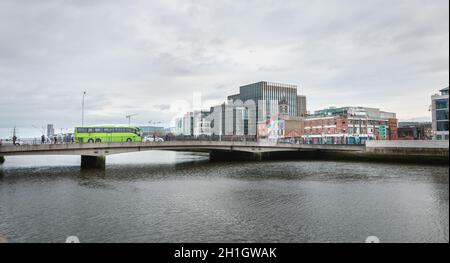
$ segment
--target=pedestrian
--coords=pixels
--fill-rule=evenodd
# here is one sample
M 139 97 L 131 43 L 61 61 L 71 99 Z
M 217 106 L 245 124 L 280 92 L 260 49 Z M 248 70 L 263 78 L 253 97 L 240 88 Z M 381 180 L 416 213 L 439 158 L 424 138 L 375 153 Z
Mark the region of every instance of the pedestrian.
M 43 134 L 41 137 L 41 144 L 45 144 L 45 137 Z
M 57 136 L 54 136 L 54 144 L 57 144 Z
M 153 137 L 153 142 L 156 142 L 156 136 L 154 132 Z
M 17 137 L 14 135 L 12 139 L 13 141 L 13 145 L 16 145 Z

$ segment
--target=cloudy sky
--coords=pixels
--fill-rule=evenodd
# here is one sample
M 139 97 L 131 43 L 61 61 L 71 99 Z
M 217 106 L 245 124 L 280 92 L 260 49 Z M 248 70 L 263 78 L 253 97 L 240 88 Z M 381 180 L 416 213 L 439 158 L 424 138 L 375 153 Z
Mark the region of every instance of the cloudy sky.
M 447 86 L 449 81 L 449 0 L 399 0 L 241 1 L 60 1 L 42 1 L 0 0 L 0 127 L 7 128 L 15 125 L 22 127 L 41 126 L 51 122 L 60 127 L 72 127 L 81 123 L 81 93 L 86 90 L 86 123 L 126 123 L 125 114 L 137 113 L 133 120 L 134 124 L 144 124 L 150 121 L 161 121 L 167 125 L 175 114 L 188 107 L 194 92 L 201 92 L 205 106 L 224 100 L 226 96 L 237 92 L 240 85 L 265 80 L 299 85 L 299 93 L 308 96 L 308 110 L 313 111 L 324 107 L 354 105 L 377 107 L 384 110 L 397 112 L 399 119 L 429 118 L 430 95 Z

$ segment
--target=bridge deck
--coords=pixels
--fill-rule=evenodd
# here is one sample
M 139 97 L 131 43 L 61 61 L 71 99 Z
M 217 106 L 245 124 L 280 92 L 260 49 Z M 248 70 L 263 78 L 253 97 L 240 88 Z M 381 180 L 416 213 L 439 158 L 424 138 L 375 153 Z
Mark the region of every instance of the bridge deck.
M 14 146 L 10 145 L 6 146 L 0 146 L 0 156 L 19 155 L 53 155 L 57 154 L 70 155 L 80 155 L 103 156 L 121 153 L 154 150 L 187 151 L 201 151 L 205 152 L 216 151 L 235 151 L 256 153 L 261 152 L 304 151 L 318 150 L 323 151 L 364 151 L 365 145 L 324 145 L 302 144 L 277 144 L 249 142 L 230 142 L 208 141 L 168 141 L 166 142 L 141 142 L 119 143 L 95 143 L 73 144 L 43 144 Z

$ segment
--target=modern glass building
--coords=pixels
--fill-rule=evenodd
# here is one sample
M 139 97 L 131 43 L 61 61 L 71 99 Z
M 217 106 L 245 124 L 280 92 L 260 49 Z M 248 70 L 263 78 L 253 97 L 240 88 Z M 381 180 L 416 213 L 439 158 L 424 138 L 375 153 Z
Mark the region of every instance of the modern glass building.
M 228 97 L 229 101 L 233 101 L 240 100 L 245 103 L 246 101 L 251 100 L 256 104 L 256 115 L 258 122 L 267 120 L 272 116 L 278 114 L 278 102 L 282 100 L 287 100 L 289 107 L 289 116 L 295 117 L 299 115 L 298 105 L 306 107 L 306 97 L 302 96 L 297 96 L 297 86 L 295 85 L 276 83 L 264 81 L 246 85 L 240 87 L 240 93 Z M 299 98 L 303 101 L 298 102 Z
M 237 105 L 227 104 L 223 103 L 223 104 L 215 106 L 210 108 L 210 114 L 207 118 L 211 123 L 211 135 L 223 135 L 227 136 L 238 135 L 238 136 L 249 135 L 251 136 L 256 134 L 256 122 L 255 111 L 248 108 L 242 105 Z
M 443 88 L 445 89 L 440 90 L 440 94 L 436 94 L 431 97 L 432 101 L 432 120 L 433 140 L 449 140 L 449 87 Z
M 192 112 L 187 112 L 182 116 L 176 119 L 175 122 L 175 134 L 177 135 L 192 136 L 194 133 L 194 113 Z

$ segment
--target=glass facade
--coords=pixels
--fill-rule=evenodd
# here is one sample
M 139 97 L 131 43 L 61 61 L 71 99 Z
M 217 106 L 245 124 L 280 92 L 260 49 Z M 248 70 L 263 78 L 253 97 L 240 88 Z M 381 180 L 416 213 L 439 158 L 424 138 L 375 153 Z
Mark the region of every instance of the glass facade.
M 448 120 L 446 121 L 438 121 L 437 124 L 437 131 L 449 131 L 449 122 Z
M 449 111 L 448 104 L 449 100 L 447 99 L 438 99 L 435 101 L 436 109 L 436 125 L 437 131 L 448 131 L 449 129 Z
M 437 99 L 436 102 L 436 110 L 445 109 L 447 109 L 448 111 L 449 106 L 448 104 L 449 100 L 447 99 Z
M 437 110 L 436 113 L 436 120 L 439 121 L 444 120 L 448 120 L 449 118 L 449 110 L 447 109 L 443 110 Z
M 433 138 L 437 140 L 448 140 L 449 122 L 449 107 L 448 86 L 447 88 L 440 90 L 441 94 L 436 94 L 432 96 L 432 120 Z
M 256 104 L 256 116 L 259 121 L 269 118 L 270 116 L 278 113 L 278 102 L 283 99 L 288 100 L 289 110 L 289 116 L 297 116 L 298 113 L 297 108 L 297 87 L 294 85 L 283 84 L 267 82 L 259 82 L 240 87 L 240 93 L 235 95 L 229 96 L 228 99 L 234 101 L 239 99 L 243 102 L 249 100 L 253 100 Z M 258 102 L 262 101 L 262 103 Z

